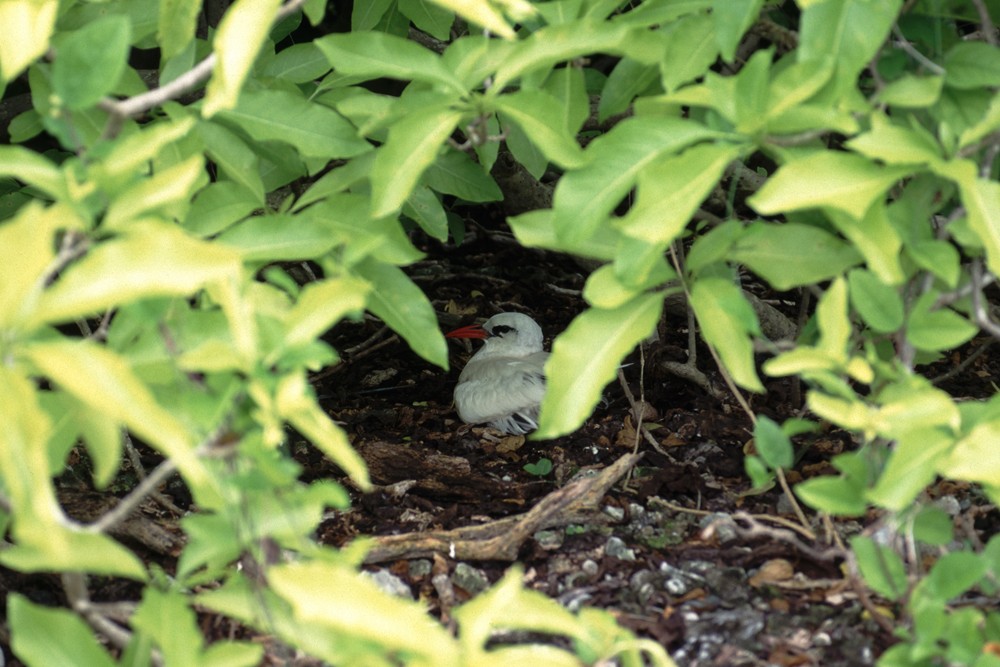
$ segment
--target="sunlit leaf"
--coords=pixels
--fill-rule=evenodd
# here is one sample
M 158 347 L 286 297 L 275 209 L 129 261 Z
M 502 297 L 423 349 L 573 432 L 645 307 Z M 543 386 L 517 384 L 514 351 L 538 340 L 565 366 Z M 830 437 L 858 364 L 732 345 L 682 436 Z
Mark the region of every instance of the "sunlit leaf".
M 8 611 L 11 630 L 11 649 L 27 665 L 61 665 L 84 664 L 94 667 L 113 667 L 117 664 L 101 646 L 89 625 L 78 615 L 70 610 L 36 605 L 20 594 L 11 593 L 8 599 Z
M 383 647 L 386 652 L 401 652 L 415 656 L 426 656 L 422 662 L 451 667 L 459 664 L 457 648 L 450 635 L 418 606 L 410 604 L 383 591 L 372 581 L 363 577 L 351 568 L 327 562 L 316 561 L 273 566 L 268 571 L 269 587 L 290 604 L 296 617 L 303 621 L 319 624 L 335 635 L 370 642 Z M 339 656 L 329 656 L 329 660 L 336 661 Z
M 840 210 L 858 219 L 862 217 L 871 205 L 896 182 L 910 172 L 906 167 L 883 167 L 855 154 L 829 151 L 820 151 L 782 165 L 759 191 L 747 200 L 763 216 L 818 207 L 828 207 Z
M 617 308 L 607 310 L 591 308 L 576 317 L 567 329 L 553 343 L 552 355 L 546 365 L 547 391 L 541 407 L 540 427 L 534 436 L 541 439 L 555 437 L 576 430 L 590 414 L 600 398 L 603 387 L 615 378 L 619 364 L 630 351 L 653 331 L 661 313 L 663 294 L 655 292 L 639 296 Z
M 756 315 L 739 288 L 730 281 L 722 278 L 710 277 L 697 280 L 691 289 L 690 303 L 700 325 L 702 336 L 712 345 L 735 382 L 746 389 L 759 392 L 764 390 L 754 366 L 752 337 L 761 335 Z
M 854 248 L 820 228 L 797 223 L 776 224 L 759 222 L 751 225 L 737 238 L 730 255 L 733 260 L 743 263 L 779 290 L 786 290 L 798 286 L 817 282 L 837 275 L 858 262 L 860 258 Z
M 189 236 L 173 225 L 146 223 L 131 226 L 127 235 L 100 244 L 67 270 L 61 278 L 43 293 L 32 322 L 60 322 L 90 315 L 143 297 L 173 295 L 187 295 L 213 281 L 236 275 L 240 269 L 239 254 L 232 249 L 198 240 Z
M 358 136 L 356 128 L 335 111 L 317 103 L 309 101 L 303 96 L 283 90 L 258 90 L 244 93 L 235 107 L 220 114 L 221 119 L 239 126 L 257 141 L 268 140 L 284 142 L 294 147 L 305 157 L 329 158 L 346 158 L 358 155 L 371 149 L 371 145 Z
M 246 78 L 269 31 L 282 0 L 236 0 L 227 10 L 215 34 L 213 45 L 217 58 L 211 79 L 208 84 L 202 111 L 203 116 L 208 118 L 223 110 L 235 108 Z
M 451 109 L 449 104 L 425 108 L 409 114 L 394 124 L 390 129 L 388 140 L 378 149 L 371 174 L 372 186 L 372 216 L 378 218 L 396 213 L 410 194 L 424 172 L 434 161 L 439 151 L 462 117 L 462 113 Z
M 58 0 L 6 0 L 0 3 L 0 81 L 11 81 L 33 62 L 47 51 L 59 4 Z
M 439 328 L 434 310 L 426 296 L 399 268 L 372 260 L 367 260 L 356 267 L 356 275 L 373 284 L 368 299 L 368 308 L 405 339 L 413 351 L 425 359 L 443 368 L 448 369 L 448 354 L 447 345 Z
M 403 80 L 416 80 L 442 84 L 456 93 L 465 93 L 465 88 L 442 62 L 439 55 L 415 42 L 383 32 L 352 32 L 325 36 L 313 42 L 323 53 L 336 72 L 362 78 L 393 78 Z

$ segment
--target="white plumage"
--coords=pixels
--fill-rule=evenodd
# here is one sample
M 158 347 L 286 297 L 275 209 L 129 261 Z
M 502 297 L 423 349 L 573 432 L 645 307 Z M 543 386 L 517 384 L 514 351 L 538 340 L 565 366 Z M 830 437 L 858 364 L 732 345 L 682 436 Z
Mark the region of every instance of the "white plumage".
M 455 404 L 460 417 L 464 422 L 472 424 L 485 423 L 502 432 L 512 434 L 524 434 L 537 429 L 539 407 L 545 392 L 544 366 L 549 354 L 542 351 L 543 337 L 542 330 L 532 318 L 520 313 L 501 313 L 492 317 L 482 325 L 472 325 L 447 333 L 447 337 L 484 339 L 484 345 L 469 361 L 462 371 L 454 393 Z

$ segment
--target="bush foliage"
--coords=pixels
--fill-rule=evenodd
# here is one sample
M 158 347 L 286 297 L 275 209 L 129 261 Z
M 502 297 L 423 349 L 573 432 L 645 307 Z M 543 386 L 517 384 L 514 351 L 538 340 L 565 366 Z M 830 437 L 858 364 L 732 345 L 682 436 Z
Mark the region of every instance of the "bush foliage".
M 195 622 L 195 606 L 222 613 L 335 664 L 579 664 L 620 657 L 624 664 L 669 663 L 662 648 L 630 636 L 601 611 L 574 615 L 520 587 L 516 569 L 492 590 L 456 611 L 459 638 L 355 575 L 363 543 L 337 552 L 309 539 L 325 508 L 346 506 L 347 493 L 331 480 L 305 485 L 283 447 L 290 426 L 324 452 L 362 489 L 370 485 L 363 462 L 316 401 L 305 374 L 338 359 L 321 335 L 343 318 L 374 312 L 429 361 L 446 368 L 448 353 L 431 304 L 400 268 L 421 257 L 406 233 L 414 227 L 445 243 L 458 226 L 449 204 L 494 202 L 512 194 L 493 167 L 506 159 L 546 204 L 508 219 L 520 243 L 597 260 L 584 292 L 588 307 L 554 343 L 539 438 L 569 433 L 585 420 L 624 356 L 656 328 L 666 296 L 681 290 L 734 388 L 760 393 L 766 377 L 795 376 L 805 382 L 811 415 L 857 434 L 861 447 L 832 461 L 841 474 L 802 482 L 795 493 L 816 511 L 855 517 L 875 507 L 903 534 L 950 551 L 925 573 L 885 543 L 857 536 L 851 558 L 874 591 L 903 607 L 899 643 L 882 658 L 882 665 L 999 664 L 987 649 L 1000 639 L 1000 615 L 951 603 L 972 588 L 996 594 L 1000 540 L 978 548 L 953 542 L 950 525 L 914 503 L 937 476 L 976 484 L 995 503 L 1000 501 L 1000 401 L 959 402 L 920 375 L 921 365 L 999 327 L 984 294 L 1000 268 L 1000 62 L 993 0 L 550 0 L 374 0 L 356 3 L 348 25 L 333 31 L 325 0 L 160 1 L 1 0 L 0 87 L 5 103 L 31 101 L 8 125 L 10 145 L 0 146 L 0 513 L 7 538 L 0 565 L 24 572 L 61 572 L 72 610 L 43 607 L 15 594 L 6 603 L 12 648 L 28 664 L 115 664 L 93 633 L 115 646 L 124 663 L 257 664 L 261 647 L 236 641 L 205 645 Z M 107 531 L 174 470 L 183 478 L 198 508 L 181 522 L 188 540 L 172 577 L 151 569 Z M 166 459 L 116 510 L 87 525 L 66 517 L 52 484 L 78 441 L 87 449 L 96 488 L 105 488 L 120 470 L 126 433 L 157 449 Z M 776 289 L 815 297 L 814 315 L 795 340 L 766 340 L 756 306 L 739 285 L 744 270 Z M 809 425 L 759 420 L 748 472 L 759 485 L 792 463 L 791 437 Z M 113 622 L 88 598 L 85 574 L 128 578 L 144 584 L 126 627 Z M 572 639 L 570 651 L 543 644 L 487 646 L 497 629 L 535 630 Z M 266 569 L 266 588 L 234 564 L 243 557 L 265 565 L 270 544 L 296 556 Z M 318 279 L 300 287 L 281 266 L 309 260 Z

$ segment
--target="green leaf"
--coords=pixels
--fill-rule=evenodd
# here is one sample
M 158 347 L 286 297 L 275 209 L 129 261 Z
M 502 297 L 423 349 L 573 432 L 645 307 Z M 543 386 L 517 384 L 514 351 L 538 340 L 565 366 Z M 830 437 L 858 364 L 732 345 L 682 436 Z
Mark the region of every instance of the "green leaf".
M 448 41 L 450 36 L 450 31 L 455 19 L 454 13 L 437 5 L 429 0 L 399 0 L 398 6 L 400 11 L 418 28 L 439 40 Z
M 418 185 L 407 200 L 402 209 L 404 214 L 416 222 L 431 237 L 443 242 L 447 241 L 449 231 L 447 214 L 436 194 L 429 187 Z
M 145 126 L 115 141 L 110 151 L 101 161 L 99 166 L 101 177 L 112 181 L 116 179 L 124 180 L 148 173 L 150 163 L 163 151 L 184 139 L 191 131 L 195 121 L 193 117 L 185 117 L 175 121 L 158 122 Z
M 717 59 L 719 54 L 719 48 L 715 32 L 715 22 L 711 14 L 694 14 L 683 17 L 663 28 L 665 48 L 659 67 L 662 86 L 667 93 L 672 93 L 681 86 L 702 76 Z M 693 4 L 705 5 L 709 1 L 714 1 L 717 5 L 719 0 L 693 0 Z
M 68 198 L 68 195 L 63 174 L 52 162 L 37 152 L 18 146 L 0 146 L 0 177 L 12 177 L 37 188 L 54 199 Z
M 1000 458 L 996 454 L 996 444 L 1000 438 L 1000 424 L 995 420 L 978 424 L 965 436 L 958 441 L 940 464 L 937 470 L 940 474 L 949 478 L 983 483 L 995 487 L 1000 486 Z
M 931 273 L 939 279 L 950 289 L 956 288 L 961 275 L 960 256 L 958 250 L 947 241 L 933 239 L 905 245 L 906 252 L 916 265 Z
M 815 283 L 834 277 L 859 261 L 859 257 L 855 249 L 822 229 L 808 225 L 797 223 L 777 224 L 758 222 L 750 225 L 736 240 L 730 255 L 733 260 L 743 263 L 766 280 L 776 289 L 783 291 L 797 286 Z
M 9 500 L 14 515 L 27 523 L 38 522 L 47 525 L 54 524 L 61 518 L 51 480 L 52 470 L 58 468 L 50 461 L 47 445 L 53 436 L 52 422 L 40 405 L 34 385 L 24 376 L 4 366 L 0 366 L 0 414 L 5 426 L 0 437 L 0 476 L 3 480 L 4 492 Z
M 641 295 L 617 308 L 607 310 L 591 308 L 576 317 L 567 329 L 554 340 L 552 354 L 546 365 L 547 391 L 541 407 L 540 426 L 534 437 L 541 439 L 556 437 L 573 431 L 586 419 L 598 402 L 603 387 L 615 378 L 620 361 L 641 341 L 653 331 L 660 316 L 663 300 L 663 294 L 653 293 Z
M 735 382 L 742 387 L 751 391 L 762 392 L 764 388 L 759 379 L 754 365 L 752 336 L 761 336 L 756 315 L 740 289 L 727 279 L 715 277 L 700 278 L 693 284 L 690 297 L 690 304 L 696 315 L 703 337 L 715 350 Z
M 213 51 L 217 57 L 212 77 L 207 86 L 202 111 L 204 117 L 209 118 L 220 111 L 232 109 L 236 106 L 244 83 L 266 38 L 281 4 L 281 0 L 236 0 L 227 10 L 215 34 L 213 42 Z
M 590 102 L 586 87 L 586 79 L 582 68 L 574 67 L 563 67 L 555 70 L 548 76 L 543 87 L 547 92 L 555 97 L 558 102 L 557 111 L 562 120 L 563 126 L 574 136 L 578 133 L 590 115 Z
M 673 241 L 684 229 L 697 209 L 718 183 L 727 166 L 740 155 L 740 147 L 720 142 L 695 146 L 678 155 L 669 155 L 652 162 L 638 174 L 638 193 L 635 205 L 616 224 L 626 235 L 652 243 L 667 244 Z
M 788 469 L 794 464 L 794 453 L 790 439 L 776 422 L 765 416 L 761 415 L 757 419 L 754 429 L 754 441 L 756 450 L 771 469 L 781 468 Z
M 447 151 L 439 156 L 427 169 L 422 178 L 422 182 L 437 192 L 453 195 L 468 202 L 481 202 L 498 201 L 504 196 L 494 180 L 482 166 L 474 162 L 470 156 L 460 151 Z
M 968 89 L 1000 86 L 1000 48 L 980 41 L 957 42 L 945 55 L 943 63 L 945 71 L 945 84 L 953 88 Z
M 295 44 L 277 53 L 274 58 L 268 61 L 262 69 L 261 75 L 298 84 L 308 83 L 318 79 L 330 71 L 330 65 L 326 57 L 313 41 L 300 44 Z
M 898 554 L 889 547 L 878 544 L 868 537 L 859 535 L 850 539 L 851 547 L 856 556 L 859 568 L 867 584 L 877 593 L 890 600 L 898 600 L 904 596 L 908 588 L 906 570 L 905 566 Z
M 314 40 L 314 44 L 321 50 L 337 73 L 365 79 L 390 78 L 409 81 L 413 80 L 445 85 L 453 93 L 462 94 L 466 92 L 465 87 L 443 63 L 439 55 L 415 42 L 383 32 L 354 32 L 330 35 Z
M 201 461 L 194 455 L 192 438 L 180 421 L 157 403 L 146 385 L 135 375 L 126 359 L 90 341 L 56 341 L 33 343 L 24 350 L 26 356 L 38 370 L 68 393 L 111 419 L 125 424 L 135 433 L 173 459 L 193 487 L 203 488 L 207 481 L 207 473 Z
M 577 169 L 586 163 L 584 152 L 557 114 L 552 114 L 551 110 L 559 107 L 559 101 L 543 90 L 523 89 L 514 93 L 499 96 L 496 100 L 497 109 L 503 116 L 517 124 L 547 158 L 567 169 Z
M 913 535 L 920 542 L 935 546 L 945 546 L 954 539 L 954 526 L 951 516 L 941 509 L 933 506 L 928 506 L 920 509 L 913 522 Z
M 589 161 L 584 167 L 565 174 L 556 188 L 554 198 L 555 223 L 558 235 L 569 242 L 577 242 L 591 235 L 629 192 L 643 169 L 663 154 L 679 151 L 700 141 L 721 137 L 719 133 L 686 119 L 665 117 L 631 117 L 618 124 L 609 132 L 594 140 L 585 151 Z
M 372 216 L 378 218 L 397 213 L 415 187 L 424 172 L 435 160 L 443 144 L 462 118 L 462 113 L 451 109 L 449 103 L 427 107 L 406 115 L 391 127 L 387 141 L 377 151 L 371 174 L 372 188 Z
M 183 225 L 186 230 L 202 238 L 212 236 L 240 220 L 245 218 L 261 207 L 261 201 L 256 198 L 242 186 L 234 182 L 226 181 L 213 183 L 203 189 L 196 195 Z
M 947 600 L 957 597 L 978 584 L 981 578 L 987 574 L 987 562 L 978 554 L 967 551 L 958 551 L 943 555 L 934 565 L 929 573 L 926 585 L 932 590 L 934 595 L 942 599 Z
M 349 158 L 371 150 L 371 145 L 359 136 L 355 127 L 336 112 L 320 104 L 308 101 L 301 95 L 284 90 L 260 90 L 244 92 L 235 108 L 221 114 L 221 118 L 240 127 L 257 141 L 266 140 L 278 141 L 291 145 L 305 157 L 326 158 Z
M 157 172 L 150 177 L 139 181 L 113 199 L 104 218 L 103 225 L 108 230 L 122 229 L 128 224 L 147 213 L 162 212 L 173 217 L 183 217 L 194 192 L 207 179 L 204 169 L 204 159 L 202 155 L 194 155 L 180 163 Z
M 937 428 L 908 429 L 898 437 L 879 480 L 867 495 L 870 501 L 886 509 L 899 512 L 911 506 L 917 497 L 936 477 L 939 464 L 954 442 L 954 437 Z
M 875 115 L 872 129 L 849 140 L 845 145 L 850 149 L 871 159 L 892 165 L 915 164 L 925 164 L 942 159 L 941 148 L 933 138 L 925 132 L 899 125 L 894 125 L 883 116 Z
M 445 7 L 456 14 L 494 34 L 506 39 L 515 39 L 515 33 L 503 15 L 487 0 L 433 0 L 435 4 Z M 524 15 L 516 17 L 519 21 L 530 17 L 530 12 Z M 512 3 L 507 6 L 525 6 L 518 3 Z M 534 11 L 532 7 L 528 5 L 529 10 Z
M 854 517 L 863 515 L 867 507 L 860 489 L 859 485 L 843 477 L 820 477 L 807 480 L 795 486 L 795 493 L 805 503 L 816 510 L 840 516 Z
M 195 613 L 190 607 L 185 596 L 178 591 L 160 591 L 152 587 L 147 587 L 143 592 L 142 600 L 129 621 L 134 630 L 144 632 L 156 642 L 162 652 L 165 663 L 179 665 L 183 664 L 192 665 L 200 664 L 200 654 L 203 648 L 204 640 L 197 626 Z
M 18 658 L 28 665 L 63 665 L 84 664 L 95 667 L 113 667 L 116 663 L 99 644 L 91 628 L 76 614 L 66 609 L 57 609 L 34 604 L 20 594 L 10 593 L 8 599 L 8 609 L 12 650 Z
M 764 216 L 819 207 L 829 207 L 843 212 L 857 219 L 862 218 L 871 205 L 884 194 L 887 189 L 911 171 L 905 167 L 882 167 L 860 156 L 848 153 L 829 151 L 818 151 L 806 157 L 795 159 L 780 167 L 758 192 L 748 198 L 748 203 Z
M 801 62 L 822 61 L 832 58 L 836 65 L 834 77 L 834 95 L 842 96 L 855 89 L 858 75 L 875 57 L 888 35 L 899 13 L 902 0 L 881 0 L 877 2 L 866 0 L 832 0 L 827 2 L 810 2 L 804 7 L 800 23 L 798 57 Z
M 242 186 L 250 196 L 263 205 L 265 187 L 261 177 L 260 158 L 237 133 L 214 121 L 207 121 L 199 124 L 197 130 L 204 143 L 206 155 L 216 164 L 223 175 L 233 183 Z
M 356 267 L 356 274 L 373 284 L 369 298 L 368 308 L 407 341 L 413 351 L 423 358 L 443 368 L 448 369 L 448 353 L 446 341 L 440 331 L 434 309 L 424 294 L 399 268 L 371 260 L 366 260 Z
M 55 260 L 56 235 L 59 230 L 77 230 L 83 225 L 70 208 L 59 203 L 44 209 L 36 200 L 21 208 L 15 218 L 0 225 L 0 330 L 25 325 L 30 329 L 37 324 L 30 322 L 44 286 L 46 275 Z
M 869 271 L 861 269 L 854 269 L 848 275 L 851 303 L 868 326 L 878 333 L 888 333 L 896 331 L 903 325 L 904 315 L 904 306 L 900 295 L 897 290 L 885 284 Z
M 364 308 L 370 287 L 365 283 L 346 277 L 327 279 L 311 283 L 304 287 L 295 305 L 287 315 L 283 340 L 288 347 L 307 344 L 315 340 L 337 322 L 347 315 L 359 312 Z
M 553 221 L 555 217 L 552 209 L 539 209 L 521 215 L 508 218 L 508 222 L 518 241 L 522 246 L 562 250 L 567 253 L 598 260 L 609 261 L 616 259 L 616 247 L 622 239 L 620 232 L 609 225 L 600 225 L 590 237 L 577 240 L 565 240 L 557 237 L 557 231 Z
M 531 631 L 572 638 L 581 641 L 588 639 L 583 626 L 579 619 L 555 601 L 536 591 L 524 589 L 522 583 L 523 575 L 519 566 L 510 569 L 500 581 L 488 590 L 455 610 L 455 616 L 462 629 L 460 640 L 467 654 L 484 648 L 498 628 L 504 631 L 516 630 Z
M 319 258 L 331 250 L 341 240 L 330 232 L 330 227 L 311 216 L 284 214 L 249 217 L 230 227 L 216 237 L 216 243 L 238 251 L 244 261 L 253 262 L 287 261 Z
M 328 562 L 315 561 L 274 566 L 268 570 L 269 587 L 291 607 L 296 618 L 300 621 L 321 626 L 328 632 L 355 642 L 364 641 L 381 647 L 384 652 L 423 658 L 418 661 L 425 664 L 459 665 L 456 644 L 450 635 L 419 606 L 392 596 L 380 589 L 374 582 L 348 567 Z M 340 662 L 339 655 L 318 655 L 335 663 Z
M 728 258 L 731 248 L 742 233 L 744 228 L 738 221 L 730 220 L 710 229 L 707 233 L 695 239 L 688 253 L 684 267 L 695 276 L 704 269 L 709 269 L 718 263 Z
M 884 88 L 877 93 L 877 101 L 898 109 L 913 108 L 926 108 L 935 104 L 939 100 L 943 84 L 944 78 L 940 76 L 922 76 L 906 73 L 902 77 L 886 84 Z
M 902 242 L 899 233 L 890 221 L 887 208 L 878 202 L 870 208 L 863 218 L 859 220 L 835 210 L 827 210 L 827 216 L 841 234 L 848 239 L 863 256 L 871 272 L 888 285 L 899 285 L 905 281 L 906 276 L 900 261 Z
M 184 51 L 194 39 L 198 16 L 201 10 L 201 0 L 164 0 L 159 3 L 159 17 L 157 33 L 157 40 L 161 49 L 161 58 L 164 62 Z
M 17 523 L 13 532 L 15 545 L 0 553 L 0 562 L 4 567 L 25 572 L 82 572 L 126 578 L 141 582 L 147 578 L 144 566 L 135 554 L 107 535 L 70 529 L 61 524 L 50 524 L 35 521 L 28 523 Z
M 11 81 L 39 57 L 45 54 L 48 49 L 59 6 L 58 0 L 8 0 L 0 4 L 0 83 Z
M 906 331 L 907 340 L 919 350 L 930 351 L 948 350 L 956 348 L 969 340 L 978 333 L 978 328 L 966 318 L 947 308 L 934 309 L 934 293 L 928 292 L 921 297 L 913 308 L 908 319 Z
M 539 477 L 543 477 L 549 474 L 553 468 L 553 464 L 551 460 L 547 458 L 541 458 L 535 463 L 528 463 L 523 466 L 523 469 L 530 474 Z
M 714 0 L 712 7 L 712 15 L 714 19 L 715 37 L 722 58 L 726 61 L 732 63 L 734 59 L 736 50 L 746 30 L 755 22 L 763 4 L 763 0 Z
M 529 71 L 548 68 L 558 63 L 597 52 L 624 54 L 629 48 L 640 43 L 640 31 L 623 24 L 615 24 L 589 19 L 583 19 L 565 24 L 545 27 L 535 32 L 529 37 L 516 43 L 496 72 L 494 87 L 502 89 Z M 660 54 L 658 50 L 650 49 L 644 54 L 628 53 L 642 62 Z M 651 35 L 657 43 L 659 37 Z
M 598 107 L 598 120 L 602 121 L 629 108 L 635 97 L 649 89 L 658 76 L 659 70 L 656 66 L 638 62 L 624 57 L 615 66 L 608 77 L 601 92 Z
M 70 266 L 56 282 L 43 293 L 33 321 L 38 324 L 70 321 L 149 296 L 188 295 L 210 282 L 236 276 L 240 269 L 239 256 L 234 250 L 192 238 L 173 225 L 152 223 L 132 225 L 127 235 L 99 244 L 83 258 Z
M 77 29 L 59 43 L 57 54 L 52 70 L 52 83 L 55 93 L 70 110 L 79 110 L 93 106 L 114 88 L 125 70 L 131 33 L 130 23 L 126 17 L 121 15 L 111 15 Z

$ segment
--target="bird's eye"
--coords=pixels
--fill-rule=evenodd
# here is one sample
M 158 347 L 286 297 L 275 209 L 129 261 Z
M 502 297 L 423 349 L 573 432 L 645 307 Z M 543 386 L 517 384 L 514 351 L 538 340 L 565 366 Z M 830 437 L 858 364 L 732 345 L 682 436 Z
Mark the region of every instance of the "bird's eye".
M 512 331 L 516 331 L 513 327 L 505 325 L 497 325 L 492 329 L 491 334 L 495 336 L 502 336 L 507 333 Z

